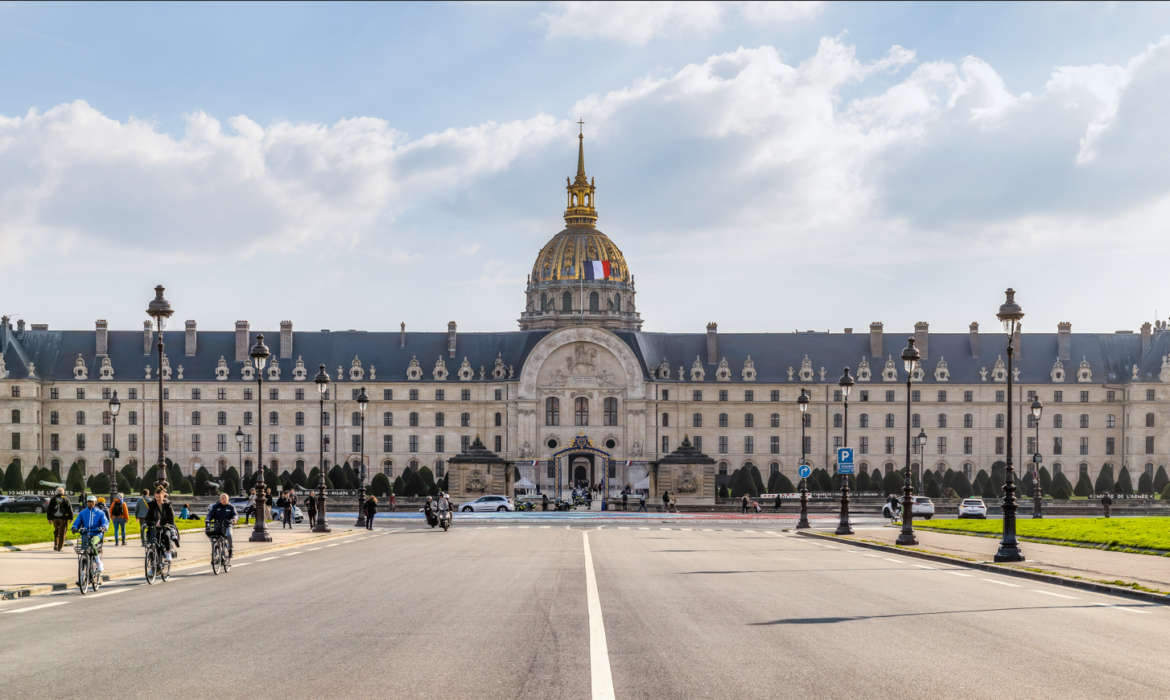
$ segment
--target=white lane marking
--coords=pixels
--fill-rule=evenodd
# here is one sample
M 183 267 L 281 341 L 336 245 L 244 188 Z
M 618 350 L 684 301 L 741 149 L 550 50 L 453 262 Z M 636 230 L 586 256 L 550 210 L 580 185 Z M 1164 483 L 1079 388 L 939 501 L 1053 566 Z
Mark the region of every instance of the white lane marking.
M 473 529 L 481 530 L 484 529 L 489 529 L 485 526 L 480 526 Z
M 705 528 L 702 530 L 705 532 L 711 532 L 715 531 L 713 529 Z
M 241 563 L 235 563 L 231 565 L 234 567 L 240 567 L 249 565 L 254 562 L 243 562 Z
M 873 558 L 882 558 L 877 555 L 875 555 L 866 553 L 862 553 L 863 556 L 865 556 Z
M 668 531 L 672 529 L 673 528 L 665 527 L 660 527 L 659 530 L 666 530 Z
M 305 551 L 316 551 L 320 549 L 320 547 L 313 547 L 315 548 L 310 548 Z
M 824 548 L 833 549 L 838 549 L 837 547 L 822 545 Z
M 691 528 L 677 528 L 681 531 L 690 531 L 693 529 Z
M 1052 592 L 1035 589 L 1031 591 L 1034 592 L 1065 599 L 1076 600 L 1080 599 L 1075 597 Z
M 593 700 L 613 700 L 615 696 L 605 631 L 594 568 L 587 532 L 582 531 L 587 591 L 587 604 L 589 616 L 591 675 L 591 688 Z
M 925 569 L 930 570 L 935 570 L 935 567 L 931 567 L 922 565 L 911 565 L 917 568 Z
M 1104 607 L 1142 614 L 1153 614 L 1152 612 L 1105 603 L 1093 603 L 1097 606 Z M 10 612 L 20 612 L 18 611 L 7 611 Z
M 530 526 L 525 525 L 523 526 L 517 526 L 517 529 L 529 529 Z
M 897 560 L 888 558 L 883 558 L 884 560 L 892 562 L 901 564 L 906 562 L 901 560 Z
M 297 555 L 302 553 L 304 552 L 299 551 L 294 551 L 283 555 L 286 556 L 292 556 Z
M 631 529 L 627 526 L 620 526 L 616 529 L 622 530 L 626 530 Z
M 552 527 L 547 525 L 545 526 L 539 526 L 538 530 L 539 529 L 549 529 Z
M 637 529 L 642 530 L 648 530 L 651 528 L 647 527 L 640 527 Z
M 334 543 L 330 544 L 324 546 L 326 547 L 334 547 L 338 545 L 340 543 Z
M 66 604 L 72 601 L 62 601 L 58 602 L 47 603 L 35 606 L 11 610 L 2 611 L 5 614 L 11 614 L 20 613 Z M 610 696 L 612 698 L 612 690 Z
M 946 573 L 959 576 L 968 577 L 973 577 L 972 575 L 955 571 L 947 571 L 944 573 Z
M 80 599 L 89 599 L 122 593 L 127 591 L 130 587 L 122 588 L 110 590 L 100 593 L 93 594 L 84 596 Z M 136 585 L 131 587 L 137 587 Z
M 994 583 L 999 585 L 1003 585 L 1013 587 L 1021 587 L 1020 585 L 1009 583 L 1002 581 L 992 579 L 988 579 L 984 578 L 983 581 Z
M 264 562 L 272 560 L 278 558 L 275 556 L 271 556 L 273 557 L 269 557 L 258 560 L 260 562 Z

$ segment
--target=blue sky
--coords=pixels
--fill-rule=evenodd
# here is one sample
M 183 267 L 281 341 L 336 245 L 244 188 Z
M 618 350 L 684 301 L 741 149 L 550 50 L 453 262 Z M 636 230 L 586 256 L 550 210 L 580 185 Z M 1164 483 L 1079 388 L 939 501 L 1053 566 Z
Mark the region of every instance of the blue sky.
M 1057 321 L 1073 321 L 1074 330 L 1112 332 L 1170 313 L 1170 296 L 1161 282 L 1170 204 L 1164 128 L 1170 56 L 1170 6 L 1157 4 L 542 3 L 532 4 L 166 4 L 17 4 L 0 5 L 0 311 L 57 328 L 90 328 L 97 317 L 119 328 L 139 328 L 152 285 L 163 283 L 179 315 L 207 329 L 229 329 L 237 318 L 271 329 L 289 317 L 301 328 L 442 330 L 453 319 L 466 331 L 511 330 L 523 305 L 523 282 L 539 247 L 561 227 L 562 179 L 575 168 L 575 120 L 586 120 L 587 169 L 598 185 L 599 226 L 622 248 L 636 276 L 645 330 L 701 332 L 711 319 L 728 331 L 859 328 L 876 319 L 897 330 L 926 319 L 934 330 L 960 332 L 972 321 L 992 323 L 1005 286 L 1016 287 L 1031 331 L 1053 331 Z

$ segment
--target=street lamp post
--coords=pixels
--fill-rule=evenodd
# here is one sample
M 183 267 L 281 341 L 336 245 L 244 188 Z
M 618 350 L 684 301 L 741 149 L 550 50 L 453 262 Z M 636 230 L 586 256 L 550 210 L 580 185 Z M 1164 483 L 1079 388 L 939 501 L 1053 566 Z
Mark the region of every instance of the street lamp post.
M 902 530 L 897 539 L 896 544 L 906 546 L 918 545 L 912 526 L 913 489 L 911 475 L 911 391 L 913 378 L 920 365 L 920 352 L 914 345 L 915 339 L 911 336 L 908 340 L 908 346 L 902 351 L 901 356 L 907 376 L 907 398 L 906 405 L 907 409 L 906 430 L 906 461 L 904 477 L 903 498 Z
M 325 365 L 321 364 L 314 380 L 318 389 L 320 405 L 319 410 L 319 476 L 317 485 L 318 491 L 317 503 L 318 519 L 312 531 L 320 533 L 330 533 L 331 529 L 327 522 L 326 515 L 326 488 L 324 458 L 324 402 L 330 380 Z
M 802 439 L 801 446 L 802 448 L 801 467 L 805 466 L 806 457 L 805 444 L 805 419 L 810 401 L 810 399 L 805 389 L 802 388 L 798 401 L 802 431 Z M 802 476 L 800 482 L 800 519 L 796 527 L 798 529 L 807 529 L 811 527 L 808 520 L 807 503 L 808 503 L 807 494 L 806 478 Z
M 919 486 L 919 493 L 925 493 L 924 478 L 926 470 L 925 459 L 925 448 L 927 440 L 927 436 L 924 429 L 920 429 L 920 433 L 916 436 L 915 445 L 915 451 L 919 465 L 919 473 L 920 477 Z
M 854 534 L 849 522 L 849 474 L 841 474 L 841 502 L 840 521 L 836 531 L 836 535 L 849 535 Z M 844 373 L 838 383 L 841 389 L 844 405 L 844 425 L 843 447 L 848 447 L 847 441 L 848 423 L 848 398 L 855 382 L 850 373 L 850 367 L 844 367 Z
M 1017 562 L 1024 561 L 1025 557 L 1020 549 L 1016 533 L 1016 517 L 1017 505 L 1014 493 L 1016 489 L 1013 462 L 1013 403 L 1012 399 L 1014 336 L 1019 330 L 1021 320 L 1024 315 L 1021 306 L 1014 301 L 1014 290 L 1010 288 L 1006 290 L 1006 302 L 1000 307 L 997 317 L 1003 324 L 1004 330 L 1007 335 L 1007 421 L 1005 481 L 1003 488 L 1003 534 L 999 549 L 994 558 L 994 562 Z
M 271 542 L 272 538 L 266 527 L 266 507 L 263 454 L 263 440 L 262 385 L 263 371 L 271 354 L 264 342 L 264 334 L 257 334 L 256 343 L 251 349 L 249 354 L 257 373 L 258 391 L 258 411 L 257 416 L 258 452 L 257 479 L 259 484 L 257 488 L 257 516 L 255 526 L 249 541 L 254 542 Z
M 154 321 L 155 328 L 158 333 L 158 341 L 157 348 L 159 357 L 158 372 L 158 461 L 156 465 L 156 473 L 155 488 L 162 487 L 166 485 L 166 472 L 164 448 L 164 408 L 163 367 L 164 351 L 163 334 L 168 320 L 173 314 L 173 309 L 163 296 L 164 287 L 160 285 L 155 287 L 156 297 L 149 304 L 146 312 Z
M 364 417 L 367 406 L 369 400 L 364 387 L 362 387 L 356 400 L 358 404 L 361 425 L 360 440 L 360 462 L 358 472 L 359 483 L 358 496 L 358 512 L 355 527 L 366 527 L 364 510 L 365 480 L 364 431 Z
M 242 426 L 238 426 L 237 431 L 234 435 L 238 445 L 239 453 L 239 462 L 238 460 L 240 481 L 239 486 L 239 496 L 245 496 L 246 492 L 243 486 L 244 467 L 242 457 L 242 447 L 245 435 L 242 430 Z
M 112 506 L 117 494 L 117 476 L 116 459 L 119 453 L 116 447 L 116 421 L 120 408 L 121 403 L 117 396 L 117 391 L 115 390 L 109 403 L 109 409 L 112 419 L 112 441 L 109 455 L 111 464 L 110 506 Z
M 1035 451 L 1033 455 L 1033 465 L 1034 469 L 1033 476 L 1033 519 L 1042 519 L 1042 492 L 1039 477 L 1039 470 L 1042 458 L 1039 447 L 1039 428 L 1043 407 L 1036 394 L 1030 407 L 1035 426 Z

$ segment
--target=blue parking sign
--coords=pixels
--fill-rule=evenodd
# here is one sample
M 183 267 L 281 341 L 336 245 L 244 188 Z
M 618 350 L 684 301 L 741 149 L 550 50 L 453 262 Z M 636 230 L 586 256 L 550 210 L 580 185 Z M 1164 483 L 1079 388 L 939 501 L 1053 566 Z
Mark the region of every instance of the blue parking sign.
M 853 448 L 843 448 L 837 449 L 837 473 L 842 474 L 854 474 L 854 453 Z

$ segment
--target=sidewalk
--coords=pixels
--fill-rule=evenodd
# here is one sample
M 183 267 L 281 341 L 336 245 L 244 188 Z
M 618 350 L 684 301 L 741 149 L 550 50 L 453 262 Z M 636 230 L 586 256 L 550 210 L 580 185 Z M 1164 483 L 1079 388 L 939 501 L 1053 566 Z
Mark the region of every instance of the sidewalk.
M 32 586 L 77 581 L 77 557 L 71 545 L 67 545 L 60 553 L 50 547 L 0 553 L 0 592 Z M 234 532 L 234 555 L 238 558 L 261 549 L 291 546 L 317 539 L 343 535 L 355 531 L 350 522 L 331 522 L 332 533 L 328 535 L 314 534 L 306 523 L 282 530 L 279 522 L 268 523 L 268 530 L 272 538 L 271 543 L 251 543 L 247 541 L 252 531 L 252 526 L 238 526 Z M 138 540 L 128 540 L 127 546 L 114 546 L 111 539 L 107 539 L 102 556 L 105 576 L 142 575 L 144 566 L 144 550 Z M 176 567 L 210 557 L 210 542 L 201 529 L 181 533 L 179 547 L 172 565 Z
M 1037 569 L 1067 577 L 1076 577 L 1096 581 L 1136 583 L 1142 586 L 1164 592 L 1170 592 L 1170 561 L 1165 557 L 1027 542 L 1021 542 L 1020 547 L 1027 560 L 1021 564 L 1001 564 L 1018 568 Z M 915 549 L 989 563 L 999 548 L 999 537 L 981 537 L 917 530 L 915 534 L 920 544 Z M 868 529 L 857 529 L 856 534 L 842 539 L 876 541 L 890 545 L 894 544 L 900 532 L 900 528 L 884 527 Z

